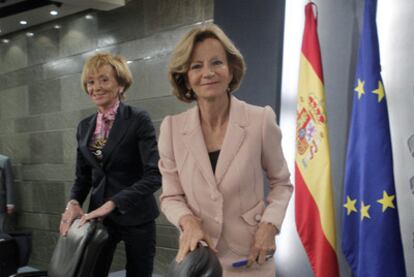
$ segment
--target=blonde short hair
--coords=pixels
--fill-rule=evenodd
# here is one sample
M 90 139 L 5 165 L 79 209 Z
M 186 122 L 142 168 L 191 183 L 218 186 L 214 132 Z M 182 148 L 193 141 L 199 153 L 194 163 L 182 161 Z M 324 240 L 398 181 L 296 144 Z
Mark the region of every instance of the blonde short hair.
M 114 55 L 110 53 L 97 53 L 88 59 L 84 65 L 81 77 L 81 84 L 84 91 L 88 94 L 87 87 L 87 82 L 88 76 L 92 73 L 97 73 L 98 69 L 105 65 L 111 65 L 115 72 L 115 77 L 119 85 L 123 86 L 124 88 L 123 92 L 120 95 L 120 99 L 124 98 L 125 91 L 132 85 L 133 79 L 131 72 L 125 60 L 122 56 L 118 55 Z
M 173 94 L 180 100 L 188 103 L 196 100 L 194 93 L 189 97 L 185 95 L 188 91 L 187 84 L 187 74 L 195 45 L 209 38 L 217 39 L 222 45 L 226 53 L 230 71 L 233 75 L 233 78 L 230 83 L 228 92 L 230 93 L 238 89 L 245 72 L 246 68 L 243 57 L 240 52 L 233 43 L 221 29 L 215 24 L 210 23 L 205 25 L 195 27 L 185 35 L 177 44 L 171 55 L 170 62 L 168 68 L 168 74 L 169 80 L 173 88 Z

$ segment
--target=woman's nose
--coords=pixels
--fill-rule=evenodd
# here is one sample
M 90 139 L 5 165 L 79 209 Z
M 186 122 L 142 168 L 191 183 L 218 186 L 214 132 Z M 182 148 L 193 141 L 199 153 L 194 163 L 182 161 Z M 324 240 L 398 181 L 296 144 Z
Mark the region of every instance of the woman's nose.
M 93 89 L 96 91 L 101 89 L 101 83 L 99 82 L 94 82 Z
M 209 67 L 207 68 L 206 68 L 204 73 L 204 77 L 209 78 L 213 77 L 215 74 L 214 70 L 213 70 Z

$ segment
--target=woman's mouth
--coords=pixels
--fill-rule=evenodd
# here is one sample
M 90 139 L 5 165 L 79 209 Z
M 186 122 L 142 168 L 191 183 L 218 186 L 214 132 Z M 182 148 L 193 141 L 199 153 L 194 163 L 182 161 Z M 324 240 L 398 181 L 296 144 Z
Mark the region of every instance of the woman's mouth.
M 217 82 L 211 82 L 202 84 L 200 85 L 204 86 L 213 85 L 219 83 Z

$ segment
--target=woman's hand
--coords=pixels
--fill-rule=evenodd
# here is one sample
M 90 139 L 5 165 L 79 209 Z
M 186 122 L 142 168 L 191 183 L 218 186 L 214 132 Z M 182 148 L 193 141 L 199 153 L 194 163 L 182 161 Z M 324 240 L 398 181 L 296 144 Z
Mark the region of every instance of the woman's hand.
M 7 205 L 7 209 L 6 210 L 7 214 L 11 215 L 12 214 L 15 212 L 15 208 L 14 205 L 12 206 Z
M 212 243 L 208 235 L 202 230 L 201 225 L 201 220 L 196 217 L 192 215 L 185 215 L 180 219 L 179 224 L 181 226 L 182 232 L 180 236 L 179 243 L 179 248 L 178 253 L 176 257 L 176 262 L 180 263 L 189 252 L 193 251 L 197 248 L 197 244 L 201 241 L 204 241 L 212 250 L 216 252 L 216 250 L 212 247 Z
M 83 215 L 84 213 L 81 207 L 77 201 L 75 200 L 70 200 L 67 204 L 65 211 L 62 215 L 62 216 L 59 229 L 60 235 L 64 236 L 66 235 L 68 231 L 70 226 L 75 219 Z
M 116 206 L 114 202 L 111 200 L 109 200 L 100 207 L 99 208 L 92 211 L 92 212 L 83 214 L 83 215 L 80 220 L 78 227 L 80 227 L 86 223 L 86 222 L 91 220 L 97 218 L 100 220 L 101 220 L 106 216 L 112 211 L 114 210 Z
M 257 231 L 256 232 L 254 240 L 251 248 L 247 266 L 251 266 L 256 260 L 258 264 L 261 265 L 266 261 L 266 256 L 275 252 L 276 248 L 275 241 L 275 237 L 277 233 L 277 228 L 273 225 L 269 223 L 264 222 L 260 223 Z

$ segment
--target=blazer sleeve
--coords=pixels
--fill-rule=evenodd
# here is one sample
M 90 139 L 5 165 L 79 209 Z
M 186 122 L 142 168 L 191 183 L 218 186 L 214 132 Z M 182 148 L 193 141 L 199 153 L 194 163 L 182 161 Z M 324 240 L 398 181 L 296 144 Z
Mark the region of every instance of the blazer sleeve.
M 90 190 L 92 183 L 92 169 L 88 162 L 85 159 L 79 148 L 80 134 L 81 122 L 78 127 L 77 133 L 76 137 L 77 137 L 78 144 L 76 158 L 76 162 L 75 181 L 71 189 L 70 199 L 74 199 L 78 201 L 82 205 L 88 194 Z
M 14 185 L 14 181 L 12 169 L 10 160 L 11 159 L 7 158 L 4 163 L 3 173 L 4 177 L 6 193 L 6 204 L 9 205 L 14 205 L 15 203 Z
M 167 219 L 179 229 L 179 221 L 182 216 L 189 214 L 193 214 L 187 204 L 184 191 L 181 185 L 173 148 L 172 123 L 172 118 L 168 115 L 163 121 L 160 128 L 159 146 L 160 156 L 159 167 L 162 177 L 162 193 L 160 197 L 161 204 L 160 204 L 162 212 L 166 215 Z
M 137 116 L 138 123 L 137 134 L 138 141 L 137 141 L 140 154 L 140 158 L 144 168 L 142 176 L 139 180 L 121 191 L 112 197 L 112 199 L 121 213 L 125 213 L 136 206 L 137 199 L 144 196 L 151 195 L 161 187 L 161 176 L 158 167 L 159 156 L 157 146 L 156 133 L 151 120 L 147 112 L 141 111 Z
M 276 116 L 273 110 L 269 106 L 265 106 L 262 130 L 262 166 L 265 171 L 269 181 L 270 190 L 266 200 L 268 205 L 265 210 L 261 221 L 271 223 L 280 231 L 285 214 L 293 189 L 290 180 L 290 175 L 285 158 L 284 157 L 281 145 L 281 139 L 282 137 L 280 129 L 276 123 Z

